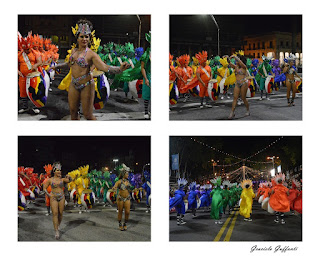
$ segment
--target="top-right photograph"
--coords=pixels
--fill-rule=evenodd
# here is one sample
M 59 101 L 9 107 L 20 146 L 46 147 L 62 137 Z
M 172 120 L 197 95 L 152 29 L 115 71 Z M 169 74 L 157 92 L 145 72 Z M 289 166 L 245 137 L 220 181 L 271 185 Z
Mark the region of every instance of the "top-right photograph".
M 302 64 L 303 60 L 302 45 L 302 15 L 210 15 L 170 15 L 170 42 L 169 65 L 169 112 L 170 120 L 238 120 L 242 121 L 263 120 L 302 120 Z

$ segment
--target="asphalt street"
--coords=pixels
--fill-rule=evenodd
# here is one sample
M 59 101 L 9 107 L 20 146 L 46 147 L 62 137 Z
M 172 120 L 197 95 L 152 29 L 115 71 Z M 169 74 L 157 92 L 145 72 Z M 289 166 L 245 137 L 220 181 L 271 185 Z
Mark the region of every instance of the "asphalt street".
M 130 93 L 128 95 L 128 99 L 125 98 L 125 94 L 122 90 L 122 88 L 120 88 L 116 91 L 112 89 L 110 93 L 110 97 L 107 102 L 103 108 L 99 110 L 94 110 L 94 114 L 98 120 L 102 121 L 113 120 L 144 120 L 144 106 L 142 98 L 138 98 L 137 101 L 133 99 Z M 53 90 L 49 93 L 46 105 L 40 109 L 40 113 L 36 115 L 29 113 L 18 114 L 18 120 L 70 120 L 70 116 L 68 102 L 68 92 L 63 90 L 58 89 L 58 86 L 68 71 L 61 71 L 61 74 L 57 75 L 54 80 L 50 87 Z M 22 104 L 20 98 L 19 103 L 18 109 L 20 109 Z M 81 120 L 85 120 L 81 114 L 82 110 L 80 109 Z M 29 108 L 33 104 L 29 101 Z
M 69 203 L 65 209 L 60 229 L 60 241 L 151 241 L 151 213 L 146 212 L 145 200 L 139 204 L 134 203 L 135 209 L 130 211 L 130 217 L 127 226 L 127 231 L 120 231 L 118 225 L 116 206 L 105 206 L 101 203 L 94 204 L 94 207 L 86 212 L 79 213 L 79 209 L 73 207 L 73 203 Z M 29 209 L 18 213 L 18 241 L 55 241 L 55 234 L 52 221 L 52 215 L 46 216 L 46 211 L 43 198 L 38 198 L 34 204 L 28 204 Z
M 279 91 L 273 92 L 268 96 L 270 100 L 265 99 L 265 93 L 262 100 L 260 100 L 260 91 L 252 98 L 247 98 L 250 108 L 250 116 L 245 116 L 246 112 L 246 109 L 243 103 L 239 106 L 238 104 L 236 107 L 234 120 L 244 121 L 249 120 L 302 120 L 302 93 L 296 93 L 295 106 L 288 107 L 286 96 L 286 87 L 281 87 Z M 184 104 L 183 99 L 179 99 L 177 104 L 170 106 L 170 120 L 228 120 L 231 110 L 233 98 L 232 89 L 229 91 L 230 95 L 229 99 L 225 97 L 222 101 L 220 98 L 214 102 L 208 98 L 208 104 L 212 106 L 211 108 L 205 107 L 200 110 L 200 97 L 192 97 Z
M 302 241 L 302 215 L 292 215 L 289 213 L 285 213 L 285 224 L 276 223 L 274 222 L 275 216 L 261 209 L 261 205 L 254 201 L 252 213 L 252 222 L 244 221 L 244 217 L 239 214 L 239 208 L 237 208 L 229 214 L 223 215 L 221 220 L 223 224 L 215 224 L 214 220 L 210 218 L 210 211 L 198 210 L 195 218 L 192 218 L 192 214 L 187 212 L 184 219 L 186 224 L 178 226 L 176 220 L 176 213 L 170 213 L 170 241 Z

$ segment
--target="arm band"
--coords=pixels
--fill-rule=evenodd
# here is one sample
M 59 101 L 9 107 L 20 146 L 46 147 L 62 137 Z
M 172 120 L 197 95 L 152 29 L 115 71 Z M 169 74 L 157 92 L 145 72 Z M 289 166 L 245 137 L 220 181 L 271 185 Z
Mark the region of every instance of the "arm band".
M 121 67 L 113 66 L 109 66 L 108 73 L 111 74 L 118 74 L 122 72 L 120 68 Z

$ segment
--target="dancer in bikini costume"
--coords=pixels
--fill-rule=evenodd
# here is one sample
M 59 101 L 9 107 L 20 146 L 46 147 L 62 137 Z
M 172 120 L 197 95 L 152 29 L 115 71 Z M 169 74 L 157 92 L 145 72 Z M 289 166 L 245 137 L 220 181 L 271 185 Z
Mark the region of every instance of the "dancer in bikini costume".
M 234 91 L 234 96 L 232 105 L 232 109 L 228 119 L 233 119 L 235 116 L 235 110 L 239 96 L 241 96 L 241 98 L 245 105 L 247 110 L 246 115 L 247 116 L 251 115 L 250 114 L 249 109 L 249 104 L 246 98 L 246 96 L 248 88 L 247 78 L 248 74 L 246 65 L 246 61 L 244 57 L 245 56 L 240 55 L 240 58 L 234 55 L 230 56 L 236 60 L 236 65 L 235 65 L 230 62 L 229 63 L 232 68 L 234 68 L 235 72 L 236 80 Z
M 35 52 L 32 48 L 33 39 L 31 34 L 28 35 L 27 38 L 23 38 L 18 31 L 18 50 L 19 48 L 18 57 L 18 65 L 19 85 L 20 97 L 22 101 L 22 108 L 17 112 L 20 114 L 24 113 L 29 110 L 28 104 L 28 100 L 26 84 L 27 80 L 27 75 L 31 73 L 36 71 L 41 64 L 40 56 Z M 31 108 L 34 114 L 38 114 L 40 111 L 39 109 Z
M 71 117 L 72 120 L 80 120 L 78 111 L 81 101 L 84 116 L 88 120 L 96 120 L 96 118 L 93 114 L 93 104 L 95 92 L 95 86 L 92 73 L 93 65 L 99 70 L 111 73 L 120 73 L 131 66 L 125 62 L 119 67 L 117 67 L 106 65 L 96 53 L 90 49 L 92 38 L 94 35 L 95 31 L 92 31 L 93 27 L 91 22 L 85 19 L 80 19 L 77 23 L 75 28 L 73 28 L 73 32 L 77 40 L 77 46 L 72 51 L 68 63 L 59 64 L 51 69 L 66 68 L 70 67 L 72 76 L 71 80 L 72 86 L 69 87 L 68 96 L 69 105 Z
M 296 68 L 294 65 L 296 57 L 292 54 L 290 54 L 290 55 L 285 61 L 287 62 L 284 67 L 283 69 L 283 73 L 285 73 L 286 77 L 286 81 L 285 81 L 287 89 L 287 100 L 288 106 L 295 106 L 294 99 L 295 99 L 295 95 L 297 91 L 295 80 L 295 76 L 297 76 L 301 81 L 301 77 L 297 74 L 296 69 Z M 292 97 L 290 101 L 290 96 L 292 90 Z
M 181 88 L 181 93 L 185 93 L 189 90 L 193 89 L 194 87 L 198 85 L 200 86 L 200 90 L 199 95 L 201 99 L 200 108 L 203 108 L 203 101 L 205 97 L 208 97 L 208 84 L 209 82 L 212 78 L 212 74 L 210 66 L 206 64 L 207 60 L 207 51 L 203 51 L 196 54 L 196 58 L 199 62 L 199 66 L 196 71 L 196 76 L 185 86 Z M 213 107 L 209 104 L 204 105 L 207 107 Z
M 71 177 L 67 175 L 65 178 L 62 178 L 61 165 L 58 161 L 53 164 L 53 173 L 52 177 L 48 179 L 46 183 L 44 184 L 43 188 L 45 192 L 49 197 L 50 199 L 51 209 L 53 217 L 53 224 L 55 232 L 55 238 L 58 240 L 60 237 L 59 228 L 62 220 L 64 207 L 65 206 L 64 185 L 65 183 L 69 183 L 71 181 Z M 48 192 L 47 189 L 50 185 L 52 189 L 51 193 Z
M 127 222 L 129 221 L 130 207 L 130 202 L 131 196 L 130 196 L 132 188 L 133 188 L 130 183 L 128 179 L 129 175 L 129 168 L 127 167 L 120 172 L 119 180 L 117 181 L 112 189 L 115 191 L 118 191 L 117 196 L 117 202 L 118 216 L 119 228 L 122 232 L 127 230 Z M 122 224 L 122 214 L 124 208 L 125 215 L 125 219 L 123 225 Z

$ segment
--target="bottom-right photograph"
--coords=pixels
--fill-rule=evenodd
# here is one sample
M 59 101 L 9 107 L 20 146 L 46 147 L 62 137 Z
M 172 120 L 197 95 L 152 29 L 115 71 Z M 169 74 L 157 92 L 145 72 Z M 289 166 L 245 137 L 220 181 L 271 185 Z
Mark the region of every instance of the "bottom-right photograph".
M 302 136 L 170 136 L 169 203 L 169 233 L 170 241 L 302 241 Z

